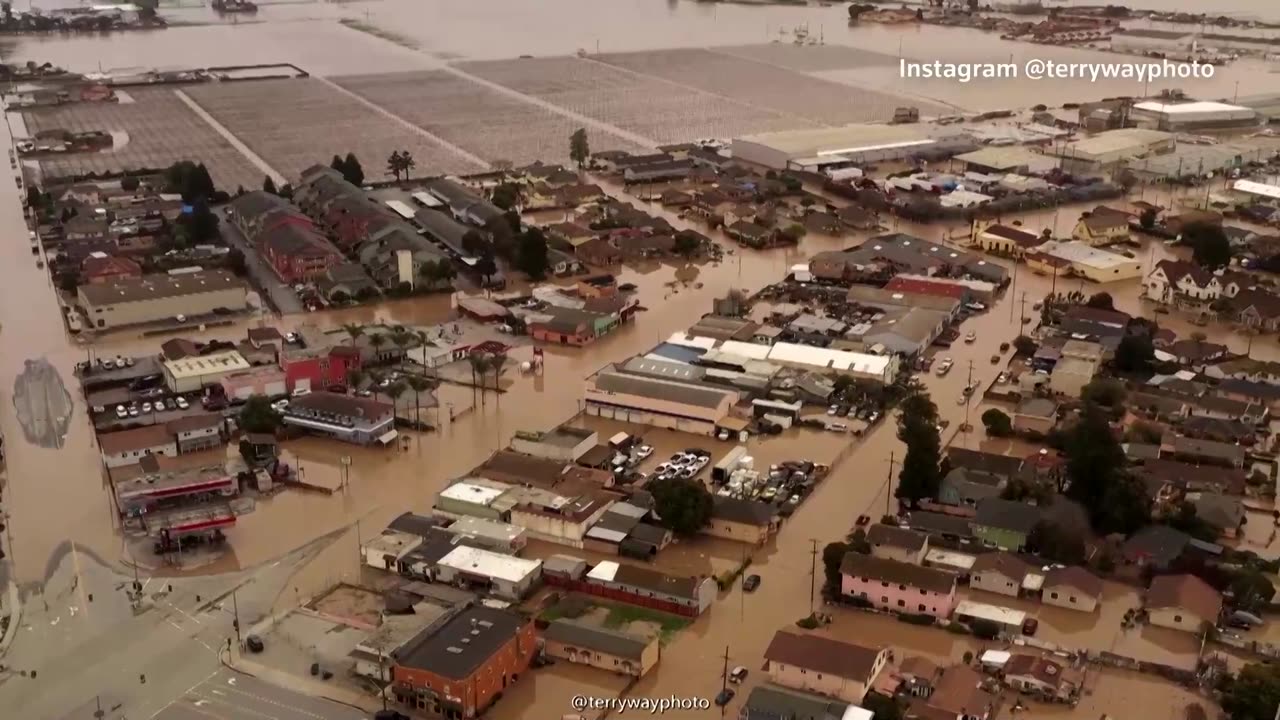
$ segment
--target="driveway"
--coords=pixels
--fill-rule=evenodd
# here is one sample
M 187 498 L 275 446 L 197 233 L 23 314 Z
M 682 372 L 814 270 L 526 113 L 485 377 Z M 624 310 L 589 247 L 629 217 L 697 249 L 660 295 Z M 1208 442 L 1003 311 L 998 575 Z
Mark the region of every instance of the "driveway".
M 280 281 L 265 261 L 261 258 L 248 240 L 229 219 L 226 214 L 227 208 L 223 208 L 219 213 L 221 220 L 219 227 L 222 236 L 229 246 L 239 249 L 243 253 L 248 273 L 255 286 L 262 291 L 264 298 L 280 315 L 306 313 L 305 308 L 292 288 Z

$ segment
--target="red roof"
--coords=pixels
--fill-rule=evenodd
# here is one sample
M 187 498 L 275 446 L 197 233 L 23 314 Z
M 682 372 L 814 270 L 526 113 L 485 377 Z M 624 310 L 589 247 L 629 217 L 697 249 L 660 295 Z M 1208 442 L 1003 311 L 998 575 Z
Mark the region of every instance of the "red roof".
M 921 280 L 910 278 L 896 277 L 886 285 L 885 289 L 890 291 L 914 293 L 962 300 L 968 295 L 968 288 L 958 284 Z
M 139 265 L 131 259 L 113 256 L 92 255 L 84 259 L 82 267 L 83 274 L 87 278 L 127 275 L 133 277 L 140 277 L 142 273 Z

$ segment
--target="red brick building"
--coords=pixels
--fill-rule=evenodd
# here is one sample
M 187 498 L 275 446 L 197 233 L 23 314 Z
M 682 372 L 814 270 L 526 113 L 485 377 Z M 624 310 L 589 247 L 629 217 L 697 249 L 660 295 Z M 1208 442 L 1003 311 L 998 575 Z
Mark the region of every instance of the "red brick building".
M 479 717 L 528 669 L 537 650 L 537 637 L 533 620 L 509 611 L 473 605 L 445 615 L 392 654 L 391 687 L 397 702 L 420 714 L 454 720 Z
M 300 387 L 311 390 L 321 390 L 337 385 L 346 386 L 348 382 L 348 375 L 351 370 L 359 370 L 362 366 L 362 360 L 358 349 L 347 346 L 336 346 L 326 349 L 289 350 L 280 358 L 280 364 L 285 373 L 287 389 L 291 392 Z
M 289 211 L 280 211 L 268 219 L 254 240 L 259 252 L 282 281 L 290 284 L 318 279 L 331 267 L 343 262 L 343 256 L 319 231 L 309 219 L 302 215 Z

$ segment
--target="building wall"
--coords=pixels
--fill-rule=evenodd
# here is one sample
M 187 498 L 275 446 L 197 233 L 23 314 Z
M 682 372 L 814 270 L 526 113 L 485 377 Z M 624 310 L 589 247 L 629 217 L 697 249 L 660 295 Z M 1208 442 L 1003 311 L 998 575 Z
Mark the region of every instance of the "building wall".
M 525 528 L 530 535 L 536 538 L 581 549 L 584 536 L 588 528 L 596 522 L 612 503 L 601 503 L 600 507 L 591 515 L 581 520 L 550 516 L 540 513 L 523 511 L 517 508 L 510 512 L 510 524 Z
M 921 564 L 927 551 L 927 542 L 925 547 L 918 551 L 887 545 L 873 545 L 871 549 L 871 555 L 878 558 L 895 560 L 904 563 Z
M 294 421 L 295 419 L 286 415 L 281 421 L 285 424 L 297 427 L 308 434 L 323 437 L 328 437 L 333 439 L 360 445 L 368 445 L 376 442 L 379 437 L 394 428 L 392 415 L 388 414 L 365 427 L 350 428 L 354 432 L 342 433 L 304 425 Z
M 970 587 L 977 589 L 1017 598 L 1021 584 L 996 571 L 990 570 L 983 572 L 974 572 L 970 578 Z
M 700 531 L 704 535 L 754 544 L 763 544 L 776 528 L 772 525 L 760 526 L 712 518 Z
M 331 355 L 293 359 L 287 359 L 282 362 L 287 390 L 291 393 L 300 383 L 309 382 L 309 389 L 321 390 L 333 385 L 347 385 L 347 377 L 349 370 L 361 368 L 361 361 L 359 355 Z
M 1086 612 L 1094 612 L 1098 604 L 1098 598 L 1066 585 L 1051 587 L 1045 587 L 1042 596 L 1042 602 L 1046 604 Z
M 590 396 L 592 392 L 589 388 L 585 411 L 588 415 L 663 428 L 694 434 L 712 436 L 715 432 L 716 424 L 721 418 L 713 420 L 697 420 L 634 408 L 616 407 L 614 403 L 618 402 L 615 395 L 610 404 L 594 402 Z
M 537 341 L 555 344 L 577 346 L 584 346 L 594 340 L 594 336 L 588 331 L 584 329 L 574 334 L 559 333 L 540 325 L 533 325 L 530 329 L 531 336 Z
M 102 454 L 103 462 L 106 467 L 113 468 L 137 464 L 141 458 L 150 455 L 162 455 L 175 458 L 178 454 L 178 449 L 175 441 L 171 440 L 164 444 L 142 449 L 133 450 L 111 455 Z
M 1187 610 L 1171 608 L 1149 609 L 1149 623 L 1156 626 L 1196 633 L 1200 632 L 1206 620 Z M 1215 618 L 1209 622 L 1217 621 Z
M 892 585 L 876 579 L 842 575 L 841 586 L 842 593 L 849 596 L 862 597 L 871 602 L 876 608 L 912 614 L 924 613 L 940 618 L 948 618 L 954 609 L 956 598 L 954 586 L 949 593 L 944 594 L 903 585 Z
M 778 685 L 797 690 L 817 693 L 825 696 L 834 697 L 849 703 L 857 704 L 861 702 L 866 694 L 867 688 L 865 684 L 857 680 L 845 678 L 771 660 L 768 664 L 770 680 Z
M 1020 432 L 1031 432 L 1038 433 L 1043 435 L 1052 430 L 1056 423 L 1055 418 L 1045 418 L 1014 413 L 1013 424 L 1014 429 Z
M 103 329 L 160 321 L 175 317 L 180 314 L 192 317 L 211 314 L 215 308 L 225 308 L 232 311 L 241 311 L 247 307 L 245 288 L 241 286 L 177 297 L 157 298 L 95 306 L 87 302 L 83 294 L 78 297 L 92 327 Z
M 659 660 L 659 643 L 654 637 L 644 649 L 638 659 L 626 658 L 550 640 L 545 641 L 544 649 L 547 655 L 573 663 L 580 664 L 615 673 L 637 677 L 643 677 Z
M 413 700 L 415 690 L 429 689 L 443 698 L 454 698 L 464 718 L 476 718 L 493 703 L 497 696 L 518 680 L 519 676 L 527 671 L 536 651 L 536 631 L 531 620 L 517 632 L 515 636 L 466 678 L 459 680 L 447 678 L 428 671 L 405 667 L 396 663 L 392 670 L 393 690 L 397 701 L 432 715 L 443 714 L 432 708 L 430 699 L 424 699 L 421 705 Z
M 464 573 L 455 568 L 441 565 L 436 568 L 436 576 L 438 581 L 444 583 L 453 583 L 466 587 L 483 586 L 485 590 L 496 597 L 515 602 L 519 601 L 525 597 L 540 577 L 540 569 L 535 570 L 516 581 Z

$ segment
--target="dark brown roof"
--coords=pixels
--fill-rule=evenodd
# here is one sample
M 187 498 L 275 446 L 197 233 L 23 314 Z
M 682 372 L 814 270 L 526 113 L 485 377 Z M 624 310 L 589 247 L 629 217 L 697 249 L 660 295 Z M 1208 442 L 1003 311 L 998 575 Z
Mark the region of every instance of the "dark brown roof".
M 1096 598 L 1101 595 L 1103 588 L 1102 581 L 1091 573 L 1079 566 L 1072 566 L 1063 568 L 1054 568 L 1048 572 L 1043 587 L 1047 589 L 1053 587 L 1066 585 Z
M 221 426 L 222 417 L 214 413 L 203 413 L 183 417 L 169 421 L 165 425 L 169 432 L 174 434 Z
M 978 556 L 972 566 L 971 571 L 975 573 L 990 571 L 995 571 L 1007 577 L 1020 583 L 1034 568 L 1011 553 L 1003 552 L 993 552 Z
M 927 701 L 927 706 L 946 711 L 953 717 L 962 714 L 983 717 L 996 699 L 982 688 L 983 677 L 969 666 L 957 665 L 946 669 L 942 679 L 937 685 L 934 692 Z
M 1189 276 L 1198 287 L 1207 287 L 1214 279 L 1213 274 L 1197 264 L 1182 260 L 1162 260 L 1157 265 L 1157 269 L 1163 270 L 1169 282 L 1175 284 L 1179 282 L 1182 277 Z
M 1178 608 L 1190 611 L 1208 622 L 1216 622 L 1222 607 L 1222 598 L 1220 594 L 1201 579 L 1192 574 L 1159 576 L 1153 579 L 1147 593 L 1146 606 L 1153 609 L 1164 608 Z
M 873 546 L 885 545 L 917 552 L 923 549 L 927 542 L 927 534 L 908 529 L 889 525 L 876 524 L 871 526 L 867 533 L 866 539 Z
M 1018 228 L 997 224 L 986 228 L 983 232 L 1012 241 L 1021 247 L 1026 248 L 1036 247 L 1044 244 L 1045 240 L 1037 235 Z
M 248 340 L 260 342 L 276 340 L 282 340 L 282 335 L 276 328 L 270 327 L 262 327 L 258 328 L 250 328 L 247 332 Z
M 1040 656 L 1018 653 L 1011 656 L 1003 669 L 1005 676 L 1029 676 L 1045 684 L 1057 688 L 1063 680 L 1063 665 L 1054 661 Z
M 174 441 L 172 434 L 164 425 L 151 425 L 114 432 L 99 434 L 98 439 L 99 449 L 103 455 L 111 455 L 165 445 Z
M 236 287 L 244 288 L 243 282 L 231 273 L 221 270 L 207 270 L 198 272 L 179 274 L 168 274 L 164 273 L 147 275 L 137 278 L 124 278 L 99 284 L 83 285 L 79 288 L 79 293 L 89 305 L 99 306 L 138 301 L 179 297 Z
M 853 552 L 845 555 L 841 565 L 841 572 L 846 575 L 869 578 L 899 584 L 906 585 L 939 593 L 951 593 L 955 587 L 955 578 L 950 574 L 940 571 L 894 560 L 878 558 Z
M 815 635 L 799 634 L 784 630 L 776 633 L 764 655 L 767 661 L 781 663 L 843 678 L 855 680 L 865 684 L 870 682 L 877 658 L 883 652 L 883 648 L 861 646 Z
M 370 419 L 377 419 L 393 411 L 392 405 L 371 399 L 324 391 L 317 391 L 292 399 L 289 408 L 294 409 L 299 408 L 330 413 L 341 416 Z

